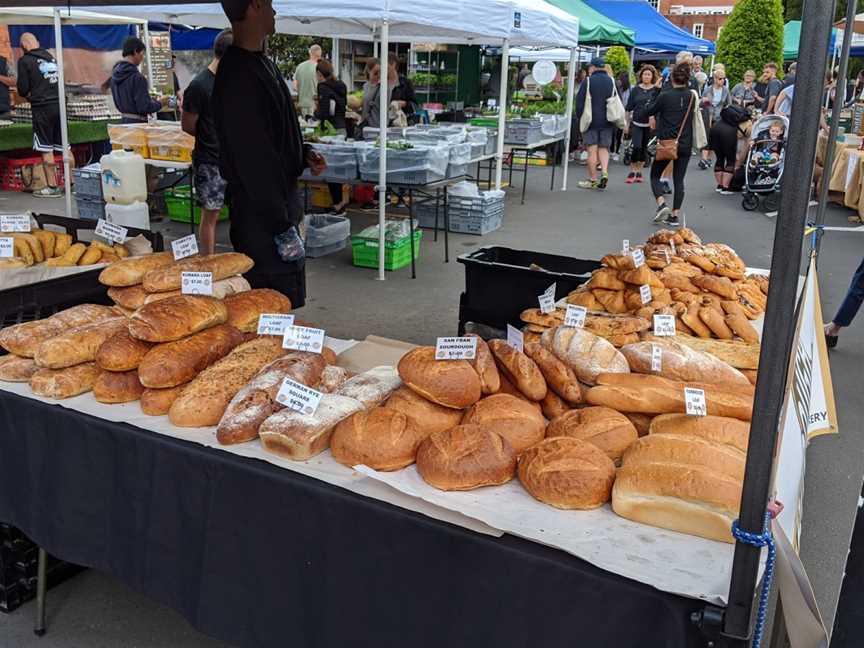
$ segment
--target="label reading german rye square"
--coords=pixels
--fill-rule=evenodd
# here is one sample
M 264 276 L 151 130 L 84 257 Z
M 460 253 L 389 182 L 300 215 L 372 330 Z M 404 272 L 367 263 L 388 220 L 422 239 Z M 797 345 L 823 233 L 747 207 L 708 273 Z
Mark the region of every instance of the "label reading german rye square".
M 685 387 L 684 391 L 686 414 L 694 416 L 707 416 L 707 411 L 706 399 L 704 390 L 695 388 Z
M 212 272 L 195 272 L 185 271 L 181 273 L 181 294 L 196 295 L 208 295 L 212 296 L 213 290 Z
M 7 232 L 31 232 L 31 222 L 29 214 L 5 214 L 0 216 L 0 231 Z
M 652 302 L 652 295 L 650 286 L 648 284 L 640 285 L 640 298 L 643 305 Z
M 174 259 L 178 260 L 198 254 L 199 251 L 196 238 L 194 234 L 191 234 L 171 242 Z
M 508 345 L 520 352 L 524 352 L 524 337 L 522 331 L 509 324 L 507 326 L 507 341 Z
M 464 337 L 440 337 L 436 339 L 435 360 L 472 360 L 476 358 L 477 338 L 472 336 Z
M 14 239 L 10 237 L 2 237 L 0 240 L 0 258 L 8 258 L 14 256 Z
M 587 313 L 587 309 L 585 307 L 572 304 L 568 304 L 566 309 L 564 322 L 565 326 L 579 328 L 584 328 Z
M 651 347 L 652 349 L 651 366 L 651 370 L 658 373 L 662 371 L 662 348 L 660 345 L 652 343 Z
M 294 314 L 272 314 L 264 313 L 259 316 L 257 331 L 257 335 L 274 335 L 283 336 L 286 327 L 294 325 Z
M 538 296 L 538 300 L 541 313 L 547 314 L 555 311 L 555 303 L 556 283 L 553 283 L 544 293 Z
M 631 254 L 635 267 L 637 268 L 645 264 L 645 258 L 644 253 L 642 249 L 636 249 L 631 252 Z
M 283 348 L 293 350 L 321 353 L 324 346 L 325 331 L 323 329 L 301 326 L 292 325 L 285 327 L 283 335 Z
M 657 336 L 676 336 L 676 321 L 674 316 L 669 314 L 655 314 L 653 317 L 653 333 Z
M 94 232 L 96 235 L 117 243 L 123 243 L 125 240 L 128 232 L 126 228 L 120 226 L 102 219 L 98 219 L 96 227 Z
M 322 397 L 322 393 L 293 380 L 289 378 L 284 378 L 276 397 L 277 402 L 283 405 L 287 408 L 301 413 L 305 415 L 311 415 L 315 413 Z

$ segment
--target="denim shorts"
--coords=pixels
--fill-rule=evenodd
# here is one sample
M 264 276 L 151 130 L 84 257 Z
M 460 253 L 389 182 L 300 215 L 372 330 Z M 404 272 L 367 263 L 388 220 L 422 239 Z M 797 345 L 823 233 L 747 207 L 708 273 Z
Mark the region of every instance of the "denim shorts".
M 198 205 L 204 209 L 209 210 L 219 210 L 224 206 L 225 192 L 228 183 L 221 176 L 218 165 L 208 164 L 200 164 L 195 167 L 195 175 L 194 179 Z
M 611 127 L 607 128 L 589 128 L 583 135 L 583 144 L 586 146 L 596 145 L 602 148 L 610 148 L 612 143 L 614 128 Z

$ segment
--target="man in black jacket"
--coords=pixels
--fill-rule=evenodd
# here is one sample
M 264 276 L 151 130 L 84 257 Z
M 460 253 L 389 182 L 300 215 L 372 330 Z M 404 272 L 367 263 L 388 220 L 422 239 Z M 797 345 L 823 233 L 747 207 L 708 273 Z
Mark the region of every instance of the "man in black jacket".
M 614 124 L 607 120 L 607 101 L 615 92 L 614 82 L 605 70 L 605 60 L 601 57 L 594 57 L 589 67 L 589 76 L 579 89 L 574 114 L 581 118 L 586 108 L 586 104 L 590 105 L 591 121 L 588 127 L 583 133 L 583 139 L 588 153 L 587 168 L 589 178 L 578 183 L 580 187 L 590 189 L 605 189 L 608 183 L 609 149 L 612 143 Z M 598 182 L 596 177 L 598 163 L 601 168 L 601 176 Z M 585 100 L 590 91 L 590 102 Z
M 0 56 L 0 119 L 8 118 L 11 112 L 11 104 L 9 88 L 16 87 L 16 81 L 14 77 L 9 74 L 8 63 L 6 57 Z
M 219 143 L 221 175 L 228 182 L 227 193 L 231 221 L 230 236 L 234 249 L 251 257 L 256 266 L 244 276 L 254 288 L 273 288 L 288 296 L 295 308 L 305 304 L 305 258 L 283 261 L 277 249 L 276 237 L 287 233 L 302 220 L 303 214 L 297 191 L 297 179 L 308 165 L 316 176 L 325 169 L 322 157 L 303 144 L 300 128 L 287 85 L 276 65 L 263 53 L 266 37 L 275 32 L 275 16 L 271 0 L 221 0 L 222 7 L 232 24 L 233 42 L 220 61 L 213 89 L 212 106 Z
M 145 44 L 137 37 L 131 36 L 124 41 L 122 53 L 124 60 L 120 61 L 114 65 L 110 83 L 113 98 L 116 108 L 121 113 L 122 123 L 147 123 L 149 113 L 156 113 L 167 104 L 168 98 L 163 96 L 158 100 L 151 98 L 148 87 L 148 82 L 139 69 L 145 57 Z
M 60 197 L 63 192 L 57 185 L 54 152 L 63 152 L 61 131 L 58 83 L 58 69 L 56 61 L 49 52 L 41 48 L 39 42 L 32 33 L 27 32 L 21 35 L 20 45 L 24 53 L 17 63 L 17 90 L 19 95 L 30 102 L 32 113 L 33 139 L 33 150 L 42 155 L 47 186 L 34 192 L 35 197 Z

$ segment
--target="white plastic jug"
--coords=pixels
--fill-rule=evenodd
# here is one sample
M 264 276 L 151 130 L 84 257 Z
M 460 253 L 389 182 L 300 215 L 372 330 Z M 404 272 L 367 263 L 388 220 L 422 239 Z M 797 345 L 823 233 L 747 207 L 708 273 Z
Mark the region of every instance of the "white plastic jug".
M 150 230 L 149 213 L 147 202 L 134 202 L 128 205 L 116 203 L 106 203 L 105 212 L 107 221 L 124 227 L 130 227 L 147 230 Z
M 122 150 L 116 150 L 109 154 L 102 156 L 101 160 L 103 196 L 106 203 L 131 204 L 137 201 L 147 201 L 147 185 L 144 159 L 138 154 Z

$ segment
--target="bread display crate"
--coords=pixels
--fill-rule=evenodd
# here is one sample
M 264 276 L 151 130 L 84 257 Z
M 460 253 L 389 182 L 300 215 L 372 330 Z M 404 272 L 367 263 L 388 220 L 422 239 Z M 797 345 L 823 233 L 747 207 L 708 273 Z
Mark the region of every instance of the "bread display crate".
M 337 182 L 353 181 L 359 177 L 358 166 L 358 146 L 350 144 L 338 144 L 316 143 L 311 145 L 312 149 L 321 154 L 326 164 L 326 168 L 320 176 L 314 177 L 309 168 L 305 169 L 300 178 L 307 179 L 319 179 Z
M 461 176 L 468 175 L 469 167 L 468 163 L 455 164 L 451 162 L 448 164 L 446 176 L 448 178 L 453 178 Z
M 377 238 L 367 238 L 355 235 L 351 237 L 353 265 L 360 267 L 379 268 L 379 242 Z M 411 265 L 411 241 L 407 236 L 394 241 L 385 241 L 385 270 L 392 271 Z M 422 235 L 422 231 L 418 229 L 414 231 L 414 261 L 419 257 L 420 246 Z
M 103 200 L 103 196 L 101 174 L 101 166 L 98 162 L 81 168 L 76 168 L 72 170 L 73 175 L 74 193 L 75 196 L 92 200 Z
M 504 139 L 505 143 L 516 145 L 529 145 L 537 143 L 543 139 L 542 124 L 540 120 L 530 119 L 514 119 L 506 122 Z
M 334 214 L 311 214 L 306 217 L 305 253 L 307 257 L 316 258 L 331 254 L 345 248 L 350 238 L 350 220 L 346 217 Z
M 75 200 L 78 217 L 82 219 L 93 220 L 104 219 L 106 214 L 105 210 L 106 206 L 105 201 L 100 198 L 91 198 L 75 194 Z
M 181 185 L 172 188 L 166 189 L 164 193 L 164 197 L 169 219 L 176 222 L 190 223 L 190 202 L 191 198 L 189 185 Z M 223 221 L 229 219 L 229 209 L 226 203 L 219 212 L 219 221 Z M 197 203 L 194 207 L 194 220 L 195 224 L 199 224 L 201 219 L 201 208 Z
M 450 155 L 449 146 L 429 146 L 417 145 L 410 148 L 388 148 L 386 157 L 387 171 L 386 182 L 396 184 L 425 184 L 443 179 L 446 175 Z M 366 181 L 379 182 L 379 169 L 380 151 L 379 147 L 370 147 L 358 150 L 360 158 L 359 165 L 361 178 Z
M 450 232 L 478 235 L 484 235 L 500 228 L 503 221 L 505 192 L 488 191 L 477 197 L 460 196 L 448 193 L 447 208 L 448 223 Z M 421 227 L 435 228 L 435 200 L 427 200 L 415 205 L 417 220 Z M 443 202 L 439 202 L 438 213 L 438 224 L 442 225 L 444 221 L 443 216 L 444 209 Z

